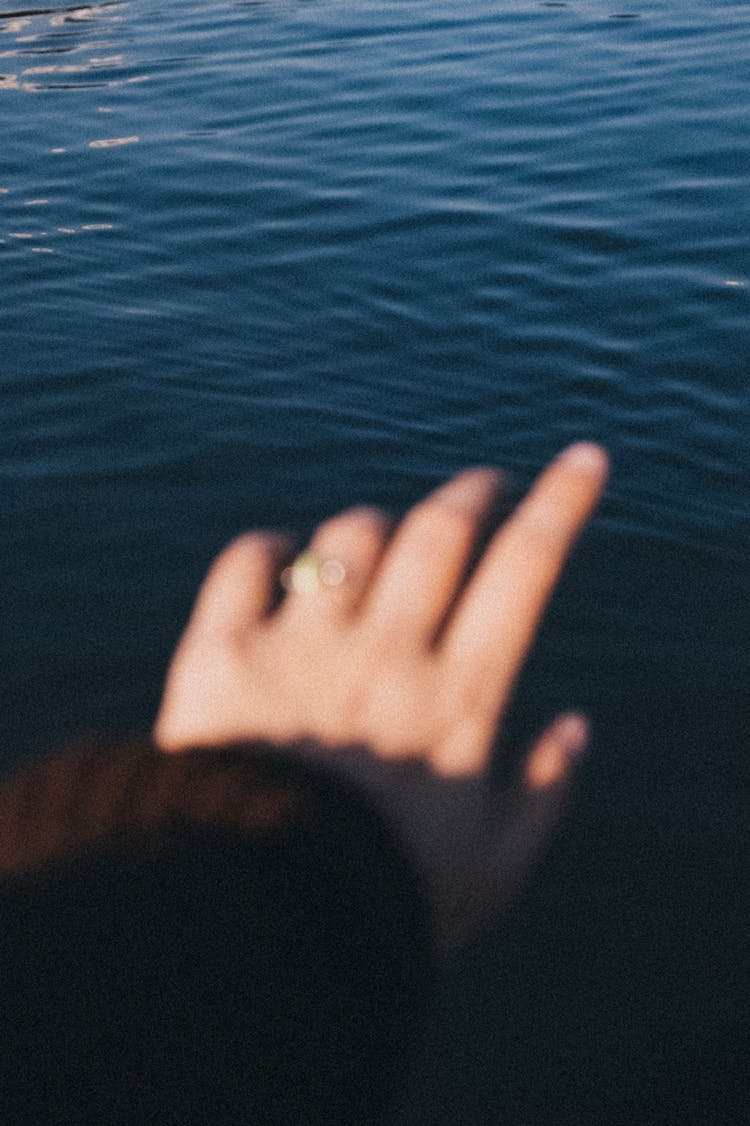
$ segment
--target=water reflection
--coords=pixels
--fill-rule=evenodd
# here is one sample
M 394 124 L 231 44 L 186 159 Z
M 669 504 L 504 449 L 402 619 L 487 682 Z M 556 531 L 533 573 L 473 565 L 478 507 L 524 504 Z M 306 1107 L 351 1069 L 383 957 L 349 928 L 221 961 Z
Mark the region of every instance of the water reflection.
M 39 94 L 104 87 L 108 90 L 146 80 L 143 73 L 134 73 L 131 61 L 131 31 L 124 20 L 130 4 L 115 0 L 103 3 L 17 9 L 0 12 L 0 91 Z M 54 105 L 39 103 L 43 115 L 16 112 L 16 141 L 23 156 L 14 176 L 2 188 L 4 221 L 0 222 L 0 244 L 8 251 L 55 254 L 62 237 L 113 230 L 111 221 L 80 222 L 88 216 L 70 213 L 70 201 L 62 211 L 59 191 L 50 194 L 49 185 L 60 178 L 50 162 L 63 164 L 86 150 L 107 150 L 135 144 L 140 140 L 129 119 L 129 113 L 99 125 L 98 115 L 113 114 L 113 106 L 76 103 L 78 109 L 71 113 L 68 103 L 54 99 Z M 57 122 L 54 146 L 37 128 L 41 120 Z
M 101 139 L 90 141 L 89 148 L 111 148 L 138 142 L 141 139 L 136 135 L 124 137 Z
M 116 0 L 111 3 L 82 5 L 59 9 L 43 8 L 0 12 L 0 36 L 8 36 L 13 45 L 0 51 L 3 72 L 0 76 L 0 90 L 35 92 L 54 89 L 72 89 L 83 86 L 100 85 L 119 85 L 122 80 L 112 79 L 111 72 L 124 67 L 124 55 L 109 53 L 121 45 L 104 39 L 123 18 L 122 11 L 125 5 Z M 84 56 L 80 60 L 60 62 L 54 60 L 55 56 L 80 55 Z M 47 61 L 30 64 L 27 60 L 45 56 Z

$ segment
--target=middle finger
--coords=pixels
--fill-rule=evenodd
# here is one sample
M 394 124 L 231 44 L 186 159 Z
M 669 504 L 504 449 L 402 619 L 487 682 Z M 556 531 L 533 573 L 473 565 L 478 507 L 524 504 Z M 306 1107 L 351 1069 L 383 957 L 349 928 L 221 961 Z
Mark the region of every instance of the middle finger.
M 389 544 L 366 597 L 363 610 L 380 637 L 396 637 L 401 644 L 420 646 L 431 644 L 457 594 L 480 535 L 496 505 L 502 484 L 502 474 L 494 468 L 478 468 L 464 471 L 418 504 L 407 514 Z

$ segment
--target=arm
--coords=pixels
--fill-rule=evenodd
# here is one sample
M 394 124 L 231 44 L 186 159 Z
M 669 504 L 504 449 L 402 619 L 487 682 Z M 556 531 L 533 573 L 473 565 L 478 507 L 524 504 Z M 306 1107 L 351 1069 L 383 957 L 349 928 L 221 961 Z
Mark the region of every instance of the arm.
M 246 535 L 229 547 L 211 568 L 171 667 L 154 734 L 157 746 L 92 746 L 55 757 L 0 785 L 0 987 L 0 1082 L 7 1110 L 17 1104 L 30 1122 L 44 1118 L 51 1104 L 70 1122 L 87 1107 L 97 1122 L 171 1115 L 182 1123 L 235 1122 L 242 1115 L 279 1123 L 377 1120 L 429 1009 L 432 936 L 448 951 L 463 943 L 515 890 L 560 817 L 587 734 L 586 719 L 573 713 L 557 718 L 532 747 L 514 785 L 500 795 L 489 788 L 486 770 L 505 706 L 561 567 L 604 486 L 607 459 L 597 447 L 574 447 L 555 461 L 480 554 L 477 549 L 503 488 L 500 476 L 490 469 L 465 472 L 412 510 L 395 530 L 379 511 L 357 509 L 325 523 L 286 579 L 287 595 L 278 602 L 279 582 L 293 552 L 289 542 L 276 535 Z M 431 937 L 420 872 L 428 882 L 435 928 Z
M 281 1124 L 390 1121 L 386 1106 L 403 1082 L 413 1048 L 421 1042 L 432 996 L 432 948 L 424 888 L 412 862 L 361 789 L 325 769 L 258 742 L 167 757 L 148 743 L 96 741 L 59 753 L 0 784 L 0 1105 L 8 1122 L 41 1122 L 53 1108 L 57 1120 L 71 1123 L 163 1121 L 195 1126 L 253 1121 Z

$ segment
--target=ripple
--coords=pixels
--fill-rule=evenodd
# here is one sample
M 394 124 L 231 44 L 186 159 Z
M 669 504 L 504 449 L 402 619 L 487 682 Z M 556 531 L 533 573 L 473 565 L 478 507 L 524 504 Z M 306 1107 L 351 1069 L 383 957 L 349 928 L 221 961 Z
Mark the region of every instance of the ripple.
M 616 456 L 616 516 L 640 542 L 667 537 L 735 560 L 739 551 L 747 425 L 748 147 L 744 69 L 750 48 L 750 17 L 741 5 L 723 5 L 721 21 L 708 5 L 653 3 L 632 11 L 602 4 L 409 3 L 373 0 L 351 5 L 316 3 L 146 5 L 130 3 L 12 10 L 1 15 L 3 164 L 0 224 L 6 298 L 0 305 L 0 330 L 10 346 L 5 376 L 26 394 L 3 448 L 17 475 L 102 478 L 141 473 L 143 489 L 185 491 L 210 476 L 212 514 L 239 498 L 258 465 L 269 479 L 302 482 L 312 466 L 324 495 L 365 463 L 384 498 L 401 497 L 468 460 L 507 461 L 528 474 L 556 444 L 590 433 L 609 442 Z M 60 399 L 36 398 L 37 379 L 58 377 Z M 232 479 L 212 467 L 232 447 Z M 85 362 L 91 369 L 85 395 L 73 378 Z M 77 387 L 66 408 L 65 380 Z M 364 471 L 349 487 L 371 485 Z
M 0 76 L 0 90 L 37 93 L 41 91 L 70 90 L 105 84 L 103 79 L 94 76 L 121 70 L 125 62 L 122 53 L 109 53 L 118 46 L 117 42 L 101 36 L 119 30 L 129 5 L 118 1 L 113 3 L 73 6 L 60 9 L 38 8 L 0 14 L 0 32 L 14 39 L 14 47 L 0 52 L 0 59 L 10 60 L 10 71 Z M 27 60 L 41 58 L 50 61 L 31 63 Z M 119 81 L 108 76 L 107 85 Z M 83 56 L 75 61 L 69 61 L 72 55 Z M 67 61 L 57 61 L 61 57 Z
M 136 135 L 131 136 L 121 137 L 114 138 L 99 139 L 88 142 L 88 146 L 93 149 L 112 148 L 136 143 L 140 141 L 140 137 Z

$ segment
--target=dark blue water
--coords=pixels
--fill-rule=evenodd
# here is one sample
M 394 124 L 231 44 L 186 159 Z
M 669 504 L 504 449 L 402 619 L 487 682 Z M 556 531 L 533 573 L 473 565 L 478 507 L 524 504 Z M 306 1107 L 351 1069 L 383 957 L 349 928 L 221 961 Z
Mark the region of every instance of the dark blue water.
M 542 1121 L 548 1091 L 567 1091 L 573 1121 L 604 1120 L 603 1098 L 627 1121 L 650 1121 L 639 1099 L 666 1107 L 710 1055 L 724 1098 L 735 1068 L 738 845 L 744 824 L 748 730 L 750 318 L 750 5 L 719 0 L 560 3 L 337 0 L 146 4 L 146 0 L 11 11 L 7 1 L 0 19 L 0 340 L 2 352 L 2 760 L 9 765 L 80 729 L 147 726 L 165 663 L 207 561 L 230 535 L 249 524 L 283 524 L 304 535 L 327 512 L 362 499 L 401 508 L 465 463 L 494 462 L 513 470 L 520 488 L 558 447 L 583 436 L 605 442 L 615 462 L 611 489 L 569 570 L 521 686 L 506 732 L 511 752 L 558 707 L 587 706 L 597 721 L 598 743 L 569 832 L 514 924 L 545 954 L 535 1003 L 525 964 L 514 979 L 492 942 L 453 999 L 453 1016 L 472 997 L 453 1071 L 498 1114 L 519 1098 L 518 1121 Z M 525 1051 L 542 1037 L 548 1078 L 520 1084 Z

